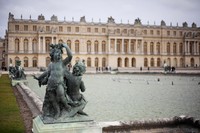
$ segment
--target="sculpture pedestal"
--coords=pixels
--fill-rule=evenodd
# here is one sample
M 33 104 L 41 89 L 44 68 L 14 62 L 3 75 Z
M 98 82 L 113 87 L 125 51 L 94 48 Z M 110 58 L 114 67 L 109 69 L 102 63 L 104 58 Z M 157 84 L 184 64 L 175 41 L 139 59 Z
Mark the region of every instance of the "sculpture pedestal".
M 44 124 L 40 117 L 38 116 L 34 119 L 33 120 L 33 133 L 102 133 L 102 127 L 97 123 L 93 121 L 79 122 L 60 123 L 50 124 Z

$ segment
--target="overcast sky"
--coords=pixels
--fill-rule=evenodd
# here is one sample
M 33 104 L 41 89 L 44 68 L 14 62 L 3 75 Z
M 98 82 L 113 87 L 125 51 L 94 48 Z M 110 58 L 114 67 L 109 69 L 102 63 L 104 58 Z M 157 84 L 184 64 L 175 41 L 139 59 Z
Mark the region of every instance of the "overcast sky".
M 7 27 L 8 17 L 9 11 L 13 14 L 15 18 L 21 18 L 21 14 L 23 17 L 23 19 L 29 19 L 30 15 L 32 19 L 37 19 L 38 15 L 43 14 L 46 20 L 50 20 L 51 17 L 54 13 L 58 18 L 58 20 L 64 20 L 64 16 L 66 19 L 66 21 L 71 21 L 73 16 L 75 21 L 79 21 L 82 16 L 86 16 L 86 21 L 91 22 L 93 18 L 93 22 L 99 22 L 99 18 L 103 22 L 107 22 L 108 17 L 112 16 L 115 20 L 116 23 L 129 23 L 134 23 L 134 20 L 139 17 L 143 24 L 147 24 L 149 20 L 149 25 L 157 24 L 155 25 L 160 25 L 160 21 L 164 20 L 168 26 L 171 21 L 173 26 L 177 25 L 182 26 L 182 23 L 186 21 L 190 27 L 193 22 L 195 22 L 199 28 L 200 26 L 200 0 L 0 0 L 0 37 L 4 37 Z

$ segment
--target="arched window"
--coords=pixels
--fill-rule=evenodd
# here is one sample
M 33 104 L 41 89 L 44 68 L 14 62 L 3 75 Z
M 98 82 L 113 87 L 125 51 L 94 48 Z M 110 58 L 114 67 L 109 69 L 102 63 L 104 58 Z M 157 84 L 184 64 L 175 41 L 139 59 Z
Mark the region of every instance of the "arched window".
M 46 67 L 48 67 L 48 65 L 49 65 L 51 61 L 50 57 L 46 57 Z
M 153 66 L 154 68 L 154 58 L 151 58 L 151 64 L 150 62 L 152 68 Z
M 126 39 L 124 42 L 124 52 L 127 53 L 128 51 L 128 41 Z
M 34 39 L 32 41 L 32 49 L 35 54 L 37 51 L 37 41 L 38 40 Z
M 87 52 L 90 53 L 91 53 L 91 41 L 89 39 L 87 42 Z
M 75 53 L 78 53 L 79 51 L 79 40 L 76 40 L 75 43 Z
M 33 57 L 32 62 L 33 64 L 32 65 L 33 67 L 37 67 L 37 57 Z
M 176 67 L 177 67 L 177 58 L 174 58 L 173 66 Z
M 170 43 L 167 43 L 167 54 L 170 54 Z
M 63 43 L 63 40 L 61 38 L 58 43 L 61 44 Z
M 135 52 L 135 41 L 133 40 L 131 40 L 131 52 Z
M 129 59 L 127 58 L 125 58 L 124 62 L 125 60 L 125 67 L 129 67 Z
M 98 53 L 99 49 L 98 51 L 99 43 L 97 40 L 94 42 L 94 52 L 97 53 Z
M 95 61 L 95 67 L 99 67 L 99 60 L 96 56 Z
M 46 52 L 49 52 L 50 50 L 50 45 L 49 47 L 50 43 L 50 40 L 48 39 L 45 40 Z
M 15 65 L 16 67 L 16 62 L 20 60 L 19 57 L 15 57 Z
M 194 67 L 195 65 L 194 57 L 193 59 L 192 57 L 190 61 L 191 67 Z
M 119 40 L 117 40 L 117 52 L 121 52 L 121 41 Z
M 131 62 L 132 66 L 132 67 L 136 67 L 136 59 L 134 58 L 132 58 L 132 64 Z
M 91 67 L 91 58 L 89 56 L 87 59 L 87 67 Z
M 15 39 L 15 53 L 19 53 L 19 49 L 20 51 L 19 47 L 19 43 L 20 43 L 19 39 Z
M 105 53 L 106 51 L 106 42 L 104 41 L 102 41 L 102 52 Z
M 156 50 L 157 54 L 160 54 L 160 43 L 158 42 L 156 46 Z
M 157 58 L 157 67 L 160 67 L 161 65 L 161 59 L 159 58 Z
M 167 63 L 170 67 L 171 65 L 171 59 L 169 57 L 167 60 Z
M 148 67 L 148 59 L 146 58 L 144 58 L 144 67 Z
M 71 50 L 71 40 L 67 40 L 67 44 Z
M 184 67 L 184 62 L 183 58 L 180 58 L 180 67 Z
M 147 54 L 147 42 L 144 42 L 144 54 Z
M 119 58 L 117 60 L 117 65 L 118 67 L 122 67 L 122 60 L 123 59 Z
M 28 57 L 24 57 L 24 67 L 28 67 Z
M 106 67 L 106 58 L 102 58 L 102 67 Z
M 190 51 L 189 50 L 190 54 L 193 54 L 193 50 L 194 52 L 193 47 L 194 49 L 192 42 L 189 43 Z
M 24 39 L 24 53 L 28 53 L 28 39 Z
M 176 43 L 174 43 L 173 46 L 173 54 L 176 54 L 177 48 L 176 47 Z
M 150 44 L 150 54 L 153 54 L 154 52 L 154 45 L 152 41 Z

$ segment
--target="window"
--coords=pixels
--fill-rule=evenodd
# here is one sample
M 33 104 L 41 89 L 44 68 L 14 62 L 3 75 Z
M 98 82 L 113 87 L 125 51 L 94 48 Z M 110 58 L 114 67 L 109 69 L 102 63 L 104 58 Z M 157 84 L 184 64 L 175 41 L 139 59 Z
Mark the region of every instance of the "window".
M 79 32 L 79 27 L 76 27 L 75 30 L 75 32 Z
M 50 26 L 46 26 L 46 31 L 50 31 Z
M 98 33 L 98 28 L 95 28 L 95 33 Z
M 71 27 L 67 27 L 67 32 L 71 32 Z
M 154 52 L 154 45 L 152 41 L 150 44 L 150 53 L 153 54 Z
M 127 34 L 127 29 L 124 29 L 123 32 L 125 34 Z
M 117 34 L 121 33 L 120 32 L 120 29 L 117 29 Z
M 59 26 L 59 32 L 63 32 L 63 27 L 61 26 Z
M 28 25 L 24 25 L 24 31 L 28 31 Z
M 28 67 L 28 58 L 26 57 L 24 57 L 24 67 Z
M 104 28 L 102 28 L 102 33 L 106 33 L 106 29 Z
M 33 57 L 32 62 L 33 64 L 32 65 L 33 67 L 37 67 L 37 58 L 35 57 Z
M 79 41 L 77 39 L 75 42 L 75 52 L 78 53 L 79 51 Z
M 104 41 L 102 41 L 102 52 L 106 52 L 106 42 Z
M 89 26 L 87 29 L 87 32 L 91 32 L 91 28 Z
M 96 39 L 94 46 L 95 44 L 94 51 L 97 52 L 98 52 L 98 47 L 99 43 Z
M 170 43 L 168 43 L 167 46 L 167 54 L 170 54 Z
M 89 58 L 91 57 L 87 58 L 87 67 L 91 67 L 91 58 Z
M 106 67 L 106 58 L 102 58 L 102 67 Z
M 18 53 L 19 51 L 19 39 L 15 39 L 15 52 Z
M 157 31 L 157 35 L 160 35 L 160 31 L 158 29 Z
M 131 34 L 134 34 L 134 29 L 131 29 L 130 33 L 131 31 Z
M 176 43 L 174 43 L 173 46 L 173 53 L 176 54 Z
M 32 44 L 32 49 L 34 53 L 37 51 L 37 40 L 35 39 L 33 39 Z
M 24 53 L 27 53 L 28 51 L 28 39 L 25 39 L 24 42 Z
M 71 50 L 71 40 L 67 40 L 67 44 Z
M 181 37 L 182 35 L 182 31 L 181 30 L 179 34 L 180 34 Z
M 37 31 L 37 26 L 35 24 L 33 27 L 33 31 Z
M 167 31 L 167 35 L 169 36 L 170 35 L 170 31 Z
M 19 25 L 15 25 L 15 31 L 19 31 Z
M 176 36 L 176 31 L 173 31 L 173 35 Z
M 91 41 L 89 39 L 87 42 L 87 52 L 90 53 L 91 51 Z
M 147 30 L 144 30 L 144 35 L 147 35 Z
M 154 31 L 152 30 L 150 30 L 150 34 L 153 35 L 154 33 Z

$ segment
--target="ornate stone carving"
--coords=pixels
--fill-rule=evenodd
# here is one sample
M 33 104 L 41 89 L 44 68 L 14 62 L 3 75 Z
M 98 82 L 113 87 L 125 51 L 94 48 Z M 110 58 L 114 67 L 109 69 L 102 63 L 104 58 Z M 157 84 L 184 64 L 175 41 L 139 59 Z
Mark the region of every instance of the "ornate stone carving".
M 188 27 L 188 26 L 187 22 L 184 22 L 183 25 L 183 27 Z
M 38 16 L 38 20 L 45 20 L 45 18 L 42 14 Z
M 86 22 L 85 16 L 84 16 L 80 18 L 80 22 Z
M 140 19 L 138 18 L 136 19 L 135 20 L 134 25 L 141 25 L 142 24 Z
M 115 23 L 114 17 L 113 19 L 111 15 L 109 18 L 108 16 L 108 20 L 107 23 Z
M 16 66 L 15 67 L 11 66 L 9 66 L 9 73 L 12 79 L 18 80 L 22 80 L 26 79 L 26 74 L 25 76 L 24 70 L 21 66 L 21 61 L 19 60 L 16 61 Z
M 51 21 L 58 21 L 58 20 L 57 16 L 53 15 L 51 18 Z
M 161 21 L 161 26 L 166 26 L 166 24 L 164 20 Z

